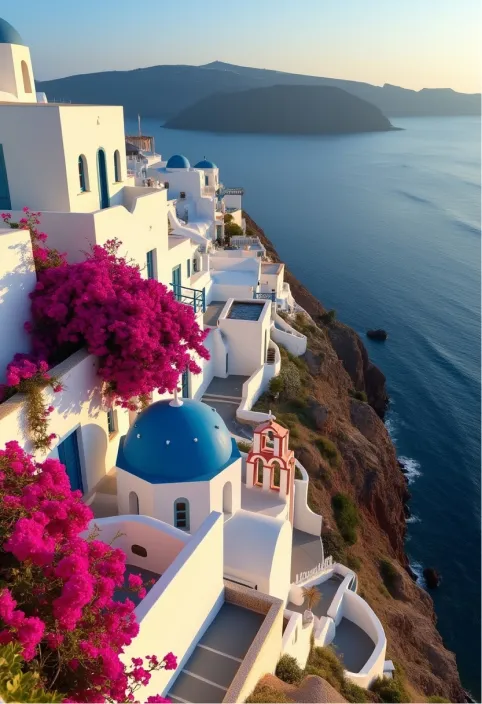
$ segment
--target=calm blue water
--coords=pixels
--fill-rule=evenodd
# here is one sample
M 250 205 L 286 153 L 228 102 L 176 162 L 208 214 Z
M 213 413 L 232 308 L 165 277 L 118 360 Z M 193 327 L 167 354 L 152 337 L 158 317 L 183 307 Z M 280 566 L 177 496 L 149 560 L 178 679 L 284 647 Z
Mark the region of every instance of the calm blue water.
M 336 309 L 338 317 L 362 334 L 370 327 L 386 327 L 390 339 L 384 344 L 366 341 L 370 355 L 386 374 L 392 403 L 388 424 L 400 455 L 410 459 L 413 521 L 409 526 L 408 553 L 414 566 L 435 566 L 444 576 L 440 589 L 433 593 L 441 632 L 447 646 L 455 651 L 463 682 L 477 698 L 480 694 L 480 163 L 480 120 L 473 118 L 414 118 L 392 120 L 405 131 L 337 137 L 293 137 L 213 134 L 163 130 L 157 120 L 143 120 L 143 131 L 156 137 L 156 149 L 166 156 L 183 152 L 194 164 L 204 156 L 217 162 L 225 185 L 245 187 L 244 207 L 267 233 L 288 266 L 327 307 Z M 134 120 L 127 127 L 136 131 Z

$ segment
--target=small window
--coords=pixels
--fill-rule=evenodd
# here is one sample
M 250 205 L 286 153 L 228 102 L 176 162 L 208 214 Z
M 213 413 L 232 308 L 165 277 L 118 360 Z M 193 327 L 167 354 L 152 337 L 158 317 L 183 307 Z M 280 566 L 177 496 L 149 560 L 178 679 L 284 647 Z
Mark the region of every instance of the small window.
M 180 194 L 180 199 L 185 199 L 186 197 L 186 193 L 181 191 Z
M 164 187 L 167 189 L 169 189 L 169 182 L 164 182 Z
M 271 488 L 279 490 L 280 488 L 281 474 L 281 470 L 280 466 L 278 462 L 274 462 L 272 466 L 271 483 Z
M 31 83 L 30 76 L 27 64 L 25 61 L 21 61 L 21 67 L 25 93 L 32 93 L 32 88 Z
M 107 413 L 107 420 L 108 432 L 110 437 L 116 433 L 117 432 L 115 411 L 111 408 Z
M 209 179 L 208 175 L 205 175 L 205 186 L 208 186 L 209 184 Z
M 147 557 L 147 550 L 143 547 L 139 545 L 135 544 L 131 546 L 131 550 L 133 554 L 143 557 Z
M 87 169 L 85 156 L 80 155 L 78 159 L 78 168 L 79 176 L 80 192 L 84 192 L 88 190 L 87 175 Z
M 150 250 L 152 251 L 147 252 L 146 258 L 147 262 L 147 274 L 149 279 L 154 279 L 156 278 L 155 271 L 155 260 L 154 256 L 155 250 Z
M 189 258 L 186 263 L 187 275 L 188 278 L 190 278 L 191 274 L 191 261 Z
M 120 155 L 119 150 L 115 150 L 114 155 L 114 165 L 115 181 L 120 183 L 121 179 L 121 172 Z
M 174 506 L 174 523 L 175 527 L 184 530 L 189 531 L 190 527 L 189 504 L 188 500 L 184 498 L 180 498 L 175 501 Z

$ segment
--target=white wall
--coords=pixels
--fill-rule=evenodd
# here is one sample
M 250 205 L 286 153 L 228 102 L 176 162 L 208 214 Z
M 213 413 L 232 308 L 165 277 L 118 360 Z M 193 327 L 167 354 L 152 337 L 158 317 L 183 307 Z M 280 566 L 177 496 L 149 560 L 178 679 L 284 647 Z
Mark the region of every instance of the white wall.
M 13 94 L 20 102 L 36 103 L 36 93 L 29 48 L 22 45 L 0 44 L 0 91 Z M 22 60 L 26 65 L 30 82 L 30 92 L 27 92 L 22 71 Z
M 189 535 L 173 527 L 148 516 L 121 515 L 92 520 L 86 534 L 96 526 L 99 530 L 98 539 L 104 542 L 122 550 L 126 555 L 126 563 L 137 567 L 146 569 L 158 574 L 163 574 L 191 539 Z M 143 557 L 131 551 L 134 544 L 146 549 L 147 556 Z
M 231 481 L 233 488 L 233 502 L 239 509 L 240 499 L 236 492 L 240 493 L 241 459 L 237 459 L 211 481 L 204 481 L 176 483 L 152 484 L 117 467 L 117 489 L 119 514 L 129 514 L 129 495 L 132 490 L 137 494 L 139 501 L 139 512 L 153 517 L 170 525 L 174 525 L 174 504 L 177 499 L 184 498 L 189 502 L 189 509 L 190 527 L 188 532 L 192 534 L 197 530 L 212 511 L 223 511 L 223 488 L 226 481 Z
M 234 319 L 226 317 L 234 300 L 229 299 L 218 320 L 218 326 L 224 335 L 227 343 L 229 357 L 228 368 L 229 374 L 250 376 L 256 370 L 266 361 L 266 353 L 269 342 L 270 310 L 270 303 L 266 302 L 261 306 L 263 310 L 257 321 L 243 320 Z M 250 303 L 253 303 L 252 299 L 247 299 Z
M 294 528 L 312 535 L 320 536 L 322 527 L 322 517 L 314 512 L 309 508 L 307 499 L 308 493 L 308 487 L 309 481 L 305 480 L 295 479 L 294 514 Z
M 123 409 L 116 409 L 117 432 L 109 439 L 107 423 L 107 409 L 102 405 L 101 388 L 97 374 L 97 359 L 83 350 L 74 354 L 64 362 L 51 370 L 52 376 L 59 376 L 65 389 L 56 395 L 48 388 L 42 394 L 47 406 L 54 405 L 54 411 L 49 417 L 49 431 L 58 435 L 50 453 L 54 457 L 59 457 L 55 447 L 73 431 L 77 431 L 84 492 L 88 493 L 115 464 L 119 440 L 128 428 L 128 412 Z M 0 405 L 0 446 L 13 439 L 17 439 L 26 452 L 32 452 L 38 461 L 44 460 L 46 454 L 40 451 L 34 452 L 28 433 L 24 400 L 22 395 L 17 395 Z
M 16 353 L 29 353 L 31 349 L 30 337 L 24 329 L 24 323 L 30 319 L 30 303 L 29 294 L 35 287 L 37 280 L 33 261 L 29 231 L 0 227 L 0 383 L 4 382 L 6 367 Z
M 282 345 L 291 353 L 297 356 L 300 356 L 305 353 L 307 346 L 307 338 L 293 328 L 276 313 L 275 312 L 274 319 L 276 325 L 271 326 L 271 339 L 277 343 Z
M 174 671 L 163 670 L 153 673 L 149 684 L 138 691 L 137 696 L 143 702 L 148 696 L 166 693 L 191 653 L 199 639 L 209 626 L 222 604 L 224 591 L 223 576 L 223 516 L 213 512 L 208 518 L 137 607 L 136 614 L 140 627 L 139 633 L 130 646 L 126 647 L 122 659 L 129 664 L 132 657 L 155 654 L 161 657 L 172 651 L 178 658 L 178 669 Z
M 303 618 L 301 613 L 284 610 L 284 618 L 290 618 L 283 634 L 282 647 L 282 655 L 286 654 L 296 658 L 298 664 L 301 668 L 305 668 L 311 647 L 311 633 L 313 632 L 314 620 L 303 626 Z

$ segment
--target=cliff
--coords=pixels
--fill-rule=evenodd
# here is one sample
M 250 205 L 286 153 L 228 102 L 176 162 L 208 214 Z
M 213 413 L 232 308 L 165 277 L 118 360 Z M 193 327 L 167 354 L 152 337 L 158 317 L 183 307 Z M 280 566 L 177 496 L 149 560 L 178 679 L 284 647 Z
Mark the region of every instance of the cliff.
M 335 134 L 395 130 L 390 122 L 377 107 L 337 87 L 324 86 L 277 85 L 269 87 L 259 88 L 227 94 L 223 93 L 212 95 L 188 107 L 176 116 L 165 123 L 164 128 L 218 132 L 243 133 L 296 134 Z
M 292 401 L 277 402 L 262 396 L 255 408 L 266 411 L 269 404 L 279 421 L 290 427 L 295 453 L 310 475 L 310 505 L 324 516 L 324 551 L 356 570 L 359 577 L 359 592 L 378 615 L 385 629 L 388 641 L 387 659 L 393 659 L 402 675 L 411 701 L 420 702 L 431 696 L 443 697 L 452 702 L 466 701 L 459 677 L 454 654 L 446 649 L 436 627 L 436 618 L 431 597 L 413 581 L 408 570 L 408 561 L 404 549 L 406 532 L 405 505 L 409 497 L 406 480 L 397 463 L 395 448 L 381 419 L 387 399 L 383 374 L 369 362 L 363 343 L 353 330 L 331 319 L 323 307 L 288 270 L 285 276 L 298 303 L 310 314 L 316 325 L 301 313 L 290 322 L 308 337 L 308 351 L 297 367 L 303 382 L 303 391 Z M 339 517 L 333 511 L 332 498 L 340 493 L 357 508 L 358 522 L 354 537 L 347 536 Z M 260 237 L 271 258 L 279 261 L 276 251 L 264 233 L 248 215 L 244 213 L 248 230 Z

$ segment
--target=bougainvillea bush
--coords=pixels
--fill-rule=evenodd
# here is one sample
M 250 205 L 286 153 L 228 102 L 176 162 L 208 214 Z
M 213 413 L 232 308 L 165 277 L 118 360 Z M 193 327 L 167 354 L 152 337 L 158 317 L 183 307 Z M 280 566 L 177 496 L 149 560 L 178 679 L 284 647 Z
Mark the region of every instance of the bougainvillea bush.
M 94 246 L 92 253 L 85 261 L 76 264 L 46 269 L 39 272 L 37 285 L 32 295 L 32 325 L 26 326 L 32 334 L 35 354 L 53 365 L 64 359 L 75 350 L 84 347 L 99 358 L 99 374 L 105 383 L 105 393 L 113 397 L 116 403 L 128 408 L 133 408 L 133 399 L 148 396 L 154 389 L 162 393 L 175 389 L 181 372 L 187 369 L 197 374 L 201 370 L 193 358 L 193 352 L 206 360 L 210 356 L 203 343 L 207 333 L 199 328 L 192 308 L 177 301 L 172 293 L 158 281 L 142 278 L 140 267 L 117 255 L 121 242 L 112 239 L 104 247 Z
M 12 229 L 25 228 L 29 229 L 34 262 L 37 272 L 43 269 L 67 265 L 66 255 L 55 249 L 46 246 L 47 234 L 39 230 L 40 218 L 40 212 L 31 211 L 28 207 L 23 207 L 24 216 L 17 222 L 12 221 L 12 217 L 11 213 L 2 213 L 0 216 L 6 225 L 10 226 Z
M 132 600 L 114 601 L 114 591 L 125 584 L 125 555 L 121 550 L 97 540 L 95 535 L 80 536 L 87 528 L 93 512 L 81 502 L 81 492 L 72 491 L 64 467 L 58 460 L 48 459 L 39 465 L 15 442 L 10 442 L 0 453 L 0 628 L 0 646 L 11 643 L 20 648 L 25 670 L 38 674 L 38 685 L 46 692 L 57 692 L 61 701 L 76 702 L 135 701 L 135 690 L 149 682 L 153 670 L 176 668 L 176 657 L 171 653 L 158 660 L 155 655 L 133 659 L 129 668 L 120 659 L 123 650 L 138 633 Z M 141 577 L 131 574 L 126 586 L 142 597 L 145 592 Z M 167 701 L 157 696 L 146 701 Z

